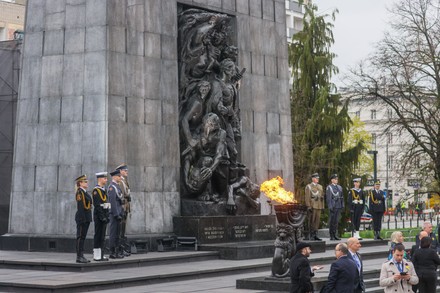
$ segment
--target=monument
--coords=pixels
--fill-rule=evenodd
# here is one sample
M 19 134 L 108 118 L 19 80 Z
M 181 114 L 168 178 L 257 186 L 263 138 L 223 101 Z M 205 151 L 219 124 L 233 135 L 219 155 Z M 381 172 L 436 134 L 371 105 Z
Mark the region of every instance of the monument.
M 288 189 L 293 190 L 293 177 L 285 13 L 285 2 L 281 0 L 248 1 L 238 0 L 28 0 L 22 73 L 18 102 L 12 185 L 8 234 L 1 237 L 2 249 L 68 249 L 75 232 L 74 178 L 84 173 L 90 175 L 103 170 L 111 170 L 123 162 L 129 166 L 132 201 L 132 215 L 127 230 L 128 237 L 151 237 L 173 233 L 173 217 L 180 216 L 183 198 L 190 196 L 215 202 L 219 196 L 237 197 L 241 187 L 257 184 L 277 175 L 284 177 Z M 206 25 L 224 24 L 216 36 L 202 43 L 205 53 L 191 60 L 198 48 L 187 46 L 190 63 L 203 63 L 190 74 L 197 78 L 200 68 L 218 76 L 230 74 L 229 95 L 221 94 L 226 110 L 232 92 L 235 110 L 239 108 L 239 116 L 221 116 L 222 112 L 198 117 L 203 125 L 202 140 L 214 143 L 211 130 L 218 124 L 225 125 L 225 149 L 236 166 L 222 189 L 206 193 L 213 180 L 191 181 L 192 178 L 223 178 L 206 169 L 217 163 L 214 156 L 185 157 L 192 152 L 186 148 L 195 145 L 191 138 L 187 140 L 188 145 L 183 149 L 181 137 L 186 137 L 182 128 L 182 108 L 186 114 L 210 91 L 224 84 L 209 79 L 181 87 L 184 69 L 178 61 L 184 54 L 178 50 L 191 37 L 187 34 L 179 40 L 182 12 L 190 10 L 210 14 Z M 218 61 L 218 47 L 212 45 L 220 38 L 224 28 L 228 33 L 228 57 Z M 259 213 L 266 216 L 271 211 L 263 197 Z M 205 28 L 201 26 L 197 31 L 185 32 L 201 38 Z M 187 90 L 191 103 L 183 103 L 183 89 Z M 191 171 L 185 176 L 185 164 L 188 160 Z M 228 181 L 233 172 L 238 180 Z M 196 192 L 182 192 L 184 187 Z M 198 20 L 186 19 L 187 23 Z

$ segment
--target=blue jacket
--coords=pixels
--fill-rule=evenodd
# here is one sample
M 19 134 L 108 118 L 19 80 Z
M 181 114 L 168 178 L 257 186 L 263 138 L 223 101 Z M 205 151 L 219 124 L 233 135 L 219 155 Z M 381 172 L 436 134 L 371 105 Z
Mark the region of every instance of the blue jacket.
M 327 186 L 326 191 L 326 198 L 327 204 L 329 209 L 332 210 L 335 208 L 340 209 L 344 208 L 344 200 L 342 188 L 340 185 L 335 185 L 331 184 Z
M 354 261 L 346 256 L 341 256 L 338 260 L 332 263 L 329 274 L 327 284 L 325 288 L 324 292 L 329 293 L 353 293 L 355 289 L 355 282 L 359 279 L 357 266 Z
M 114 182 L 111 182 L 108 189 L 108 200 L 111 205 L 110 213 L 110 217 L 123 217 L 124 213 L 124 211 L 122 207 L 122 203 L 120 197 L 121 195 L 122 197 L 122 192 L 118 184 Z

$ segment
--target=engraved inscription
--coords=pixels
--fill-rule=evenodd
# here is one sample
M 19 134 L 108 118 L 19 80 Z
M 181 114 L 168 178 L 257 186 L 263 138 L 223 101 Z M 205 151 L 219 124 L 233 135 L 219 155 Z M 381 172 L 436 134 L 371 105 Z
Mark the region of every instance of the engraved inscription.
M 257 233 L 266 233 L 274 230 L 274 228 L 275 228 L 273 224 L 268 224 L 264 225 L 264 226 L 260 228 L 256 228 L 255 231 Z
M 225 232 L 223 227 L 218 227 L 215 226 L 211 227 L 204 227 L 204 231 L 203 231 L 205 238 L 210 240 L 219 239 L 223 239 L 224 237 Z

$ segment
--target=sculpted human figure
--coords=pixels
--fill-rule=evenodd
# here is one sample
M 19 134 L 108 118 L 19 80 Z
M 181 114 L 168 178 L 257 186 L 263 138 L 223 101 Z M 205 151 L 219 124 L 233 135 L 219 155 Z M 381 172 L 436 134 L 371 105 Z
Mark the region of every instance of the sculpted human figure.
M 261 205 L 259 200 L 260 194 L 260 186 L 252 182 L 249 177 L 245 176 L 241 176 L 237 181 L 232 184 L 228 185 L 228 199 L 227 204 L 230 211 L 236 214 L 242 215 L 245 214 L 259 214 Z

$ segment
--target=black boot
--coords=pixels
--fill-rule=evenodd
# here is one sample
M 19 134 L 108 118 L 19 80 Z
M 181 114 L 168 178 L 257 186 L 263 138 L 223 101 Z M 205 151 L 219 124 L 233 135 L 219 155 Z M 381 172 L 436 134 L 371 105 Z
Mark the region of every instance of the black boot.
M 377 235 L 377 240 L 383 240 L 380 236 L 380 231 L 376 231 Z
M 322 239 L 317 236 L 318 234 L 317 233 L 319 232 L 315 231 L 314 231 L 313 235 L 314 233 L 314 240 L 318 241 L 322 241 Z
M 101 261 L 107 261 L 110 259 L 106 257 L 104 255 L 104 248 L 101 248 Z
M 114 247 L 111 247 L 110 249 L 110 253 L 109 258 L 114 259 L 118 258 L 117 257 L 116 251 Z
M 332 231 L 330 234 L 330 240 L 336 240 L 335 235 Z
M 335 240 L 340 240 L 342 239 L 337 236 L 337 231 L 334 235 Z
M 119 246 L 117 254 L 117 258 L 124 258 L 124 252 L 121 246 L 120 248 Z

